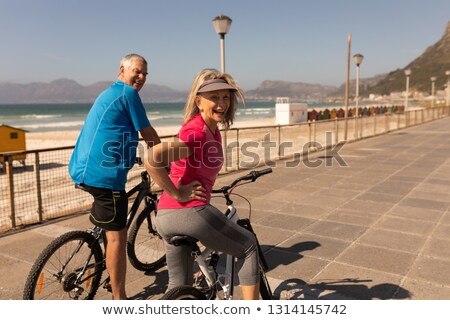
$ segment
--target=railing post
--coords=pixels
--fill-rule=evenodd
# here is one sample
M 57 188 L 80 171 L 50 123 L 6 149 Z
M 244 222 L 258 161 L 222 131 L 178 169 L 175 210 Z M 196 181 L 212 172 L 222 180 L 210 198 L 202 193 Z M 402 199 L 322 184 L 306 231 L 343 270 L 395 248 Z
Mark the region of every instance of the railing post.
M 385 115 L 385 133 L 389 132 L 389 128 L 388 115 L 389 113 L 386 112 Z
M 39 152 L 35 152 L 35 178 L 36 192 L 37 210 L 39 222 L 43 222 L 43 216 L 42 197 L 41 189 L 40 170 L 40 165 Z
M 5 158 L 4 159 L 6 170 L 7 183 L 8 201 L 9 211 L 9 215 L 11 222 L 12 228 L 16 228 L 15 213 L 15 208 L 14 187 L 13 166 L 12 164 L 13 160 L 12 156 L 7 155 L 3 157 Z
M 311 120 L 308 120 L 308 151 L 310 151 L 312 142 L 311 139 Z
M 314 150 L 317 150 L 317 145 L 316 142 L 317 144 L 316 130 L 317 132 L 316 127 L 316 122 L 317 121 L 313 120 L 313 136 L 314 146 Z
M 238 127 L 236 130 L 236 141 L 237 145 L 236 150 L 236 156 L 237 162 L 236 164 L 237 170 L 240 170 L 240 148 L 239 131 L 240 131 Z
M 336 117 L 335 120 L 335 137 L 334 141 L 335 145 L 337 145 L 339 140 L 338 141 L 339 126 L 338 117 Z
M 221 132 L 223 132 L 223 148 L 224 158 L 224 162 L 223 166 L 225 173 L 228 172 L 228 154 L 227 137 L 227 129 L 225 129 Z
M 278 159 L 281 159 L 281 153 L 280 155 L 281 147 L 281 125 L 279 125 L 277 126 L 278 132 L 278 137 L 277 141 L 278 151 L 277 150 Z
M 373 114 L 374 124 L 374 137 L 376 134 L 377 122 L 377 118 L 376 114 L 377 113 Z
M 364 126 L 365 122 L 364 124 L 364 119 L 365 119 L 362 114 L 358 117 L 360 117 L 359 124 L 359 138 L 362 138 L 363 136 L 363 130 Z

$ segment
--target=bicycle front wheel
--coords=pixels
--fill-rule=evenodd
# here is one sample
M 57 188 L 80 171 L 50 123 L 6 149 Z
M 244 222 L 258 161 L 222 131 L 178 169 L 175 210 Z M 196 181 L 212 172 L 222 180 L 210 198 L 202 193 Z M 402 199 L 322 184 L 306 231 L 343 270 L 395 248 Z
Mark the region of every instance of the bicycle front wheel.
M 24 290 L 23 299 L 28 300 L 64 300 L 93 299 L 98 289 L 104 267 L 104 261 L 101 247 L 92 235 L 85 231 L 73 231 L 62 235 L 51 242 L 38 257 L 31 270 L 27 278 Z
M 148 272 L 157 270 L 165 265 L 166 261 L 164 244 L 163 240 L 156 230 L 155 220 L 156 212 L 148 207 L 146 207 L 133 222 L 130 228 L 127 245 L 127 251 L 130 262 L 137 270 Z

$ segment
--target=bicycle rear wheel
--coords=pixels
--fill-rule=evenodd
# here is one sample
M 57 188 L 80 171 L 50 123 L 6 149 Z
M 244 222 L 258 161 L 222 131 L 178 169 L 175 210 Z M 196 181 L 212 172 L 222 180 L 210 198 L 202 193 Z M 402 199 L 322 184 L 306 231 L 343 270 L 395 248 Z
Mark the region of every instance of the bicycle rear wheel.
M 62 235 L 51 242 L 38 257 L 31 270 L 27 278 L 24 290 L 23 299 L 28 300 L 64 300 L 93 299 L 98 289 L 103 271 L 105 267 L 102 250 L 99 244 L 91 234 L 85 231 L 73 231 Z
M 156 212 L 147 206 L 133 222 L 130 228 L 127 245 L 127 251 L 130 262 L 137 270 L 144 271 L 154 271 L 164 266 L 166 262 L 164 244 L 163 240 L 156 230 L 155 220 Z
M 191 286 L 179 286 L 174 288 L 173 288 L 165 293 L 161 299 L 162 300 L 205 300 L 207 299 L 205 295 L 198 289 L 195 288 Z

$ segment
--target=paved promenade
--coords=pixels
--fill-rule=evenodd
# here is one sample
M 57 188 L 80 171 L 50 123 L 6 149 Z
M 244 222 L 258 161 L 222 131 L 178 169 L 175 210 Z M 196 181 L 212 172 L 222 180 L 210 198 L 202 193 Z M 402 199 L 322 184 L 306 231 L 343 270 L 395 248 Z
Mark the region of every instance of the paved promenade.
M 275 163 L 272 174 L 261 178 L 255 183 L 236 189 L 237 193 L 244 195 L 252 202 L 252 221 L 270 265 L 269 280 L 276 295 L 282 299 L 450 299 L 450 117 L 422 125 L 345 145 L 336 153 L 315 153 L 306 163 L 292 160 Z M 58 221 L 0 237 L 0 299 L 21 299 L 24 282 L 34 260 L 44 247 L 55 237 L 68 230 L 88 228 L 89 224 L 85 215 Z M 128 270 L 127 287 L 128 295 L 135 299 L 157 299 L 164 290 L 167 280 L 167 270 L 163 269 L 155 274 L 147 275 L 135 270 L 130 266 Z M 248 207 L 244 201 L 236 197 L 236 205 L 241 209 L 240 216 L 248 215 Z M 100 288 L 97 299 L 110 299 L 110 295 Z M 219 179 L 218 184 L 232 180 L 236 173 Z

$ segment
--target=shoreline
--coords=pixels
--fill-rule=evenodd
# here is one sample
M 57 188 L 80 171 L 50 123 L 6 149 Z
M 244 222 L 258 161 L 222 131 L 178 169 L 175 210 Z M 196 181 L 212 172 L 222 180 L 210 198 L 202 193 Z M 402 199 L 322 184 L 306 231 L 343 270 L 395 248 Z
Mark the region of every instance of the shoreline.
M 26 150 L 31 150 L 58 147 L 74 146 L 80 132 L 79 130 L 60 130 L 58 131 L 28 132 L 26 134 Z M 262 119 L 236 121 L 231 128 L 243 128 L 247 127 L 270 126 L 275 125 L 275 118 L 264 118 Z M 159 127 L 156 123 L 155 128 L 160 136 L 168 136 L 177 134 L 177 133 L 181 126 L 163 126 Z

